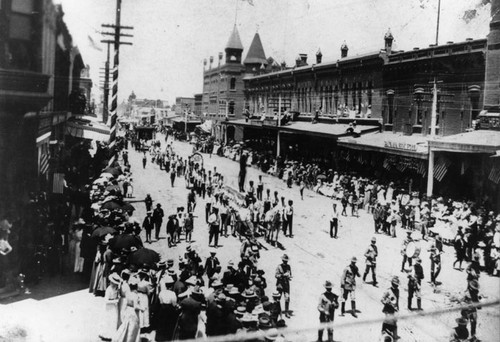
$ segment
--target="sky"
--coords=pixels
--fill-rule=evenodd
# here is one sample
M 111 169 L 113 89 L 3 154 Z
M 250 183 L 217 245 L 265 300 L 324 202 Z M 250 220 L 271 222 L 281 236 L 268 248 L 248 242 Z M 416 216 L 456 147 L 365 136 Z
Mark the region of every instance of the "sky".
M 135 27 L 126 31 L 135 37 L 122 39 L 132 42 L 133 46 L 121 45 L 120 52 L 118 98 L 119 102 L 126 100 L 132 91 L 140 98 L 168 100 L 171 105 L 177 96 L 190 96 L 202 92 L 203 80 L 203 60 L 213 55 L 216 62 L 218 53 L 223 51 L 234 25 L 237 26 L 244 48 L 244 58 L 255 33 L 259 33 L 267 57 L 271 56 L 279 62 L 284 61 L 291 67 L 298 53 L 306 53 L 310 64 L 315 61 L 315 55 L 319 47 L 323 54 L 323 61 L 334 61 L 340 57 L 340 47 L 345 40 L 349 48 L 349 56 L 381 50 L 384 46 L 384 34 L 390 29 L 394 37 L 393 49 L 409 50 L 435 43 L 438 0 L 219 0 L 122 0 L 121 25 Z M 99 40 L 113 38 L 101 35 L 101 24 L 114 24 L 115 18 L 116 0 L 53 0 L 62 5 L 65 21 L 85 63 L 90 66 L 90 75 L 94 83 L 93 94 L 97 100 L 102 92 L 99 88 L 100 73 L 106 59 L 106 45 Z M 489 31 L 490 7 L 487 0 L 441 0 L 439 44 L 444 44 L 448 41 L 463 41 L 467 38 L 485 38 Z

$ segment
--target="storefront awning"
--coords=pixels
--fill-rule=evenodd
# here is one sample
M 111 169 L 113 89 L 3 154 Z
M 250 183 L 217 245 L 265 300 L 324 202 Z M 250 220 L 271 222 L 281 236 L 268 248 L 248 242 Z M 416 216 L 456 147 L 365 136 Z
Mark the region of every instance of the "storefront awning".
M 212 131 L 213 125 L 213 121 L 211 120 L 206 120 L 205 122 L 201 124 L 196 126 L 196 127 L 200 128 L 203 132 L 207 133 L 211 133 Z
M 432 140 L 429 140 L 429 145 L 433 151 L 443 151 L 465 153 L 488 153 L 495 154 L 500 148 L 500 131 L 486 130 L 477 130 L 475 131 L 462 133 Z
M 423 159 L 428 159 L 428 145 L 426 137 L 419 135 L 414 135 L 408 136 L 400 134 L 396 134 L 391 132 L 377 132 L 373 133 L 367 134 L 357 138 L 347 137 L 349 138 L 342 138 L 338 140 L 338 145 L 353 149 L 380 152 L 408 157 Z
M 103 124 L 98 122 L 92 122 L 85 120 L 75 120 L 71 121 L 66 121 L 66 134 L 68 134 L 75 137 L 93 140 L 100 141 L 108 141 L 110 132 L 109 128 Z

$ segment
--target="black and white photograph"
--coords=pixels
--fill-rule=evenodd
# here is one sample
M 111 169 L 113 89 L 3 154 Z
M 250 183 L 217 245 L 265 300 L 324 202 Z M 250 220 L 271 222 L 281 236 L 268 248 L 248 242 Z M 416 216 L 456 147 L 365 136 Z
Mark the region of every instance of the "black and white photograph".
M 500 0 L 0 0 L 0 342 L 151 342 L 156 341 L 257 342 L 500 342 Z

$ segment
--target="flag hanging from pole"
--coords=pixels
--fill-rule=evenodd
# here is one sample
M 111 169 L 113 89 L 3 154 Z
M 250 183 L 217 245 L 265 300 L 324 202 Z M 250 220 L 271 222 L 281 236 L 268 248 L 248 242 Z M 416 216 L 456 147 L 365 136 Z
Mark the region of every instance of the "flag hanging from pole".
M 41 146 L 41 151 L 39 163 L 39 171 L 41 175 L 45 174 L 48 170 L 49 168 L 50 154 L 48 150 L 48 148 L 46 144 L 45 144 Z
M 446 174 L 450 165 L 451 165 L 451 161 L 445 157 L 443 156 L 439 158 L 434 169 L 434 175 L 433 173 L 434 178 L 440 182 L 441 182 L 444 177 Z
M 54 173 L 53 178 L 53 193 L 57 193 L 62 194 L 64 191 L 64 174 L 62 173 Z
M 500 167 L 499 167 L 496 165 L 494 165 L 490 171 L 488 179 L 495 183 L 495 184 L 499 184 L 500 182 Z

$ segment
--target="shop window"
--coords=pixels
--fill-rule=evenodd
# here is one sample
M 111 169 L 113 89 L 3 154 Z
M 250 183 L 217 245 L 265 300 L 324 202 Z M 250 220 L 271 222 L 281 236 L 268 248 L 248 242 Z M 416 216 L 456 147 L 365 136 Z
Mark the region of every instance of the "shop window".
M 236 78 L 234 77 L 232 77 L 230 81 L 230 90 L 235 90 L 236 88 Z
M 230 115 L 234 115 L 235 109 L 235 102 L 231 100 L 230 102 L 229 100 L 228 109 L 228 114 Z

